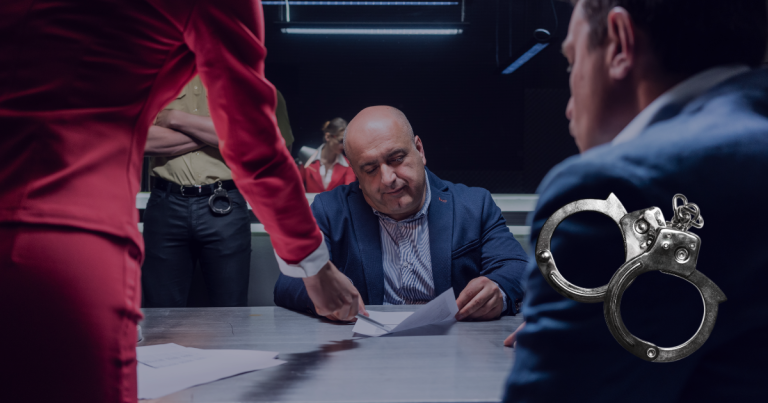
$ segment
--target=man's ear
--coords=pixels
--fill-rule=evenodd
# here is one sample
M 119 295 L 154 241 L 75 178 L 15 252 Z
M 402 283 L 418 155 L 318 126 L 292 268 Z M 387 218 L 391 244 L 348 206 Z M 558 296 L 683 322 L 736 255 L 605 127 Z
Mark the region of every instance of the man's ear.
M 424 165 L 426 166 L 426 158 L 423 146 L 421 139 L 418 136 L 414 136 L 414 143 L 417 150 L 419 152 L 422 159 Z
M 615 7 L 609 13 L 607 17 L 607 37 L 606 60 L 609 76 L 615 80 L 623 80 L 629 75 L 635 63 L 635 31 L 636 27 L 632 19 L 627 10 L 621 7 Z

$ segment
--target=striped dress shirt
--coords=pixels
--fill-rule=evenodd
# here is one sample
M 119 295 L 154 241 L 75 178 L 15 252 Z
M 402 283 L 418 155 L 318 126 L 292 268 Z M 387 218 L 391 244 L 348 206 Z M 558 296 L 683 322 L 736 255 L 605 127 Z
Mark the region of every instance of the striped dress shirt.
M 428 175 L 426 175 L 426 193 L 423 207 L 416 214 L 398 222 L 374 209 L 374 214 L 379 218 L 383 268 L 385 281 L 384 305 L 425 304 L 435 298 L 435 293 L 431 259 L 428 222 L 427 218 L 431 197 Z M 507 297 L 502 289 L 503 305 L 503 310 L 507 310 Z
M 385 281 L 384 305 L 424 304 L 432 300 L 435 296 L 430 249 L 429 234 L 429 227 L 427 221 L 427 215 L 431 197 L 431 192 L 428 178 L 426 178 L 426 194 L 423 207 L 416 214 L 401 221 L 397 221 L 373 209 L 379 219 L 383 266 Z

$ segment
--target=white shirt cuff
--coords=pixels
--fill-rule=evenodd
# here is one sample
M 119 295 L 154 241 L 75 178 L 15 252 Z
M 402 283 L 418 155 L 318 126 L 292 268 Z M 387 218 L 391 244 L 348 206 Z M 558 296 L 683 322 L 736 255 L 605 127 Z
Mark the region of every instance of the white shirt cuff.
M 275 251 L 275 254 L 280 270 L 286 276 L 298 278 L 304 278 L 316 275 L 325 265 L 329 260 L 329 253 L 324 238 L 323 240 L 317 249 L 297 264 L 287 264 Z
M 508 307 L 507 297 L 505 292 L 504 291 L 499 285 L 499 284 L 494 281 L 494 284 L 498 287 L 502 294 L 503 298 L 503 312 L 506 312 Z

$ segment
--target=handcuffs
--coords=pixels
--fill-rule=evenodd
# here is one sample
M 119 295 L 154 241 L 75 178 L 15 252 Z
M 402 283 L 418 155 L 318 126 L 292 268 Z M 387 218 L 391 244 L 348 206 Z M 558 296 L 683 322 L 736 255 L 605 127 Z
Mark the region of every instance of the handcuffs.
M 613 192 L 606 200 L 586 199 L 572 202 L 556 211 L 544 224 L 537 240 L 536 249 L 536 261 L 546 280 L 558 293 L 573 300 L 588 303 L 604 302 L 604 316 L 611 334 L 625 349 L 643 360 L 654 362 L 672 362 L 687 357 L 703 345 L 713 330 L 717 316 L 719 304 L 727 300 L 726 296 L 716 284 L 696 269 L 701 242 L 698 236 L 688 231 L 689 227 L 703 228 L 704 220 L 697 205 L 688 202 L 687 198 L 680 193 L 673 197 L 674 218 L 666 223 L 661 210 L 655 207 L 628 213 Z M 621 316 L 620 306 L 623 293 L 640 274 L 657 270 L 683 279 L 694 285 L 701 294 L 704 304 L 704 317 L 695 335 L 683 344 L 669 348 L 659 347 L 652 343 L 638 338 L 628 331 Z M 570 215 L 586 211 L 594 211 L 608 216 L 620 227 L 624 240 L 626 261 L 614 274 L 608 284 L 595 288 L 583 288 L 571 283 L 563 277 L 556 266 L 550 247 L 550 240 L 557 226 Z
M 208 200 L 209 208 L 215 213 L 223 215 L 229 214 L 232 210 L 232 201 L 229 196 L 227 190 L 222 187 L 223 185 L 221 181 L 217 181 L 218 187 L 213 193 Z M 223 209 L 218 208 L 214 206 L 214 201 L 219 198 L 224 198 L 227 200 L 228 204 L 227 208 Z

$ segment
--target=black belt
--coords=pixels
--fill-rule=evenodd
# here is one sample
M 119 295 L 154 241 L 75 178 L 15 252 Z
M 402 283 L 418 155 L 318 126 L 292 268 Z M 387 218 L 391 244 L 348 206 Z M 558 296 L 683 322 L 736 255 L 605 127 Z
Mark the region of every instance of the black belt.
M 163 179 L 155 176 L 154 188 L 188 197 L 207 196 L 214 194 L 214 191 L 220 187 L 226 190 L 236 190 L 237 188 L 233 180 L 218 181 L 212 184 L 203 185 L 183 186 Z

